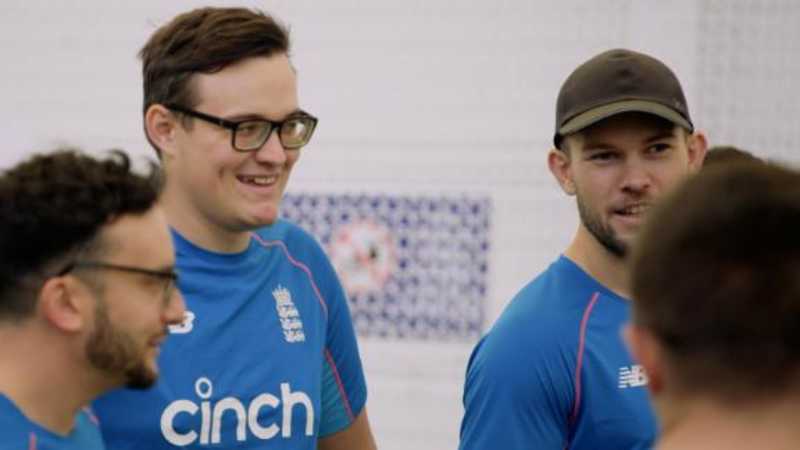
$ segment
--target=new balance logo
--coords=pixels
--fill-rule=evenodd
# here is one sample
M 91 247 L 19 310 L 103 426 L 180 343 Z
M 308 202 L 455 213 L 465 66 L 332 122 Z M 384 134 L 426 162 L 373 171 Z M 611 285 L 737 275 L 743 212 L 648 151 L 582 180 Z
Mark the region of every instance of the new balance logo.
M 193 329 L 193 323 L 195 318 L 195 314 L 187 309 L 184 314 L 183 320 L 180 324 L 174 325 L 170 325 L 168 328 L 170 333 L 175 334 L 185 334 L 190 333 Z
M 646 373 L 641 365 L 633 365 L 629 367 L 624 366 L 619 368 L 619 380 L 618 387 L 622 389 L 639 387 L 647 385 L 648 381 Z
M 272 293 L 276 302 L 276 308 L 284 335 L 286 342 L 293 343 L 304 342 L 305 338 L 303 326 L 299 312 L 292 300 L 290 291 L 279 285 Z

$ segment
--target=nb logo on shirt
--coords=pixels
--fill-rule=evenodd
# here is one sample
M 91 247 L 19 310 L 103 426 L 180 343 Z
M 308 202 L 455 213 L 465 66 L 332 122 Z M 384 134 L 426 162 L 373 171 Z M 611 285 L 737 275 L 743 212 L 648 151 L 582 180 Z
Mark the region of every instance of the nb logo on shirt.
M 619 368 L 619 382 L 618 387 L 622 389 L 639 387 L 647 385 L 648 381 L 646 373 L 641 365 L 633 365 L 629 367 L 625 366 Z
M 177 446 L 186 446 L 199 441 L 200 446 L 218 444 L 222 441 L 222 417 L 227 412 L 233 412 L 236 418 L 235 439 L 240 443 L 248 440 L 248 432 L 258 439 L 267 440 L 276 437 L 279 432 L 282 438 L 291 438 L 293 431 L 292 417 L 293 408 L 297 406 L 305 408 L 306 415 L 304 436 L 312 436 L 314 428 L 314 410 L 312 402 L 308 395 L 301 391 L 292 392 L 289 382 L 280 384 L 280 399 L 271 393 L 263 393 L 252 399 L 248 406 L 236 397 L 228 397 L 212 402 L 213 386 L 211 380 L 204 376 L 195 381 L 195 391 L 200 400 L 199 404 L 187 399 L 174 400 L 163 412 L 161 416 L 160 425 L 163 437 L 170 443 Z M 186 414 L 193 416 L 200 413 L 200 430 L 175 430 L 175 417 Z M 276 409 L 282 405 L 282 419 L 280 428 L 277 423 L 263 424 L 259 422 L 259 414 L 264 407 Z
M 185 334 L 190 333 L 193 329 L 193 323 L 196 316 L 192 311 L 186 310 L 184 314 L 183 320 L 180 324 L 174 325 L 170 325 L 168 328 L 170 333 L 175 334 Z

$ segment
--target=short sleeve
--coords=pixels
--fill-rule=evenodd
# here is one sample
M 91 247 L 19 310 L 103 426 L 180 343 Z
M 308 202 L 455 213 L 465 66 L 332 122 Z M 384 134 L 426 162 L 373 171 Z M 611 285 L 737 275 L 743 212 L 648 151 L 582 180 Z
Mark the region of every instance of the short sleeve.
M 465 411 L 460 430 L 460 450 L 474 450 L 496 448 L 507 450 L 525 449 L 562 450 L 568 440 L 570 411 L 573 403 L 574 394 L 568 353 L 551 336 L 521 335 L 511 327 L 496 328 L 478 343 L 469 360 L 466 376 L 463 400 Z
M 319 262 L 321 266 L 321 288 L 328 308 L 321 391 L 322 410 L 319 434 L 321 438 L 347 428 L 362 411 L 366 402 L 367 392 L 366 384 L 354 329 L 345 293 L 333 268 L 327 258 L 323 255 Z

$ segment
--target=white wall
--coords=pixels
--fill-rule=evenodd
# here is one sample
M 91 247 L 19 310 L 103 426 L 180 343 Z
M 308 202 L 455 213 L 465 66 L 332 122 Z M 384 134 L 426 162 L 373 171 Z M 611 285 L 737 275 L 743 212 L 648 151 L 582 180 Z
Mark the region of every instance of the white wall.
M 800 162 L 800 62 L 800 2 L 789 0 L 672 0 L 541 1 L 525 0 L 334 1 L 288 0 L 212 3 L 260 6 L 275 13 L 292 27 L 295 65 L 299 68 L 302 106 L 322 118 L 314 144 L 305 150 L 288 189 L 310 191 L 413 193 L 470 193 L 491 195 L 494 207 L 487 316 L 491 323 L 517 289 L 555 258 L 571 237 L 576 219 L 573 202 L 561 194 L 544 165 L 552 134 L 555 96 L 562 81 L 577 64 L 605 48 L 623 46 L 653 53 L 673 68 L 683 82 L 695 123 L 707 132 L 712 144 L 736 144 L 764 156 Z M 147 36 L 175 13 L 207 3 L 198 1 L 4 0 L 0 5 L 0 51 L 2 55 L 0 126 L 5 145 L 0 154 L 4 166 L 36 149 L 44 149 L 66 141 L 94 151 L 116 146 L 144 156 L 152 154 L 141 133 L 139 65 L 135 55 Z M 370 383 L 370 414 L 382 449 L 454 449 L 461 415 L 460 394 L 466 360 L 473 343 L 399 342 L 364 340 L 361 345 Z

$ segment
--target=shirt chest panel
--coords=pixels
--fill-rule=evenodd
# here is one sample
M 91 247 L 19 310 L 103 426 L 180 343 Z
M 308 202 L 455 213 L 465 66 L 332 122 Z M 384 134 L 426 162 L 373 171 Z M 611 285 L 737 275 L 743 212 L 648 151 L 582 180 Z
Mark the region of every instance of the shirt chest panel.
M 593 312 L 587 325 L 581 375 L 581 407 L 574 448 L 592 448 L 602 442 L 602 448 L 649 448 L 656 433 L 656 424 L 647 392 L 647 380 L 643 370 L 631 357 L 621 337 L 621 329 L 628 319 L 627 309 L 610 307 Z M 585 442 L 589 447 L 579 447 L 580 442 Z M 601 297 L 598 301 L 612 301 Z
M 264 271 L 238 278 L 207 274 L 195 278 L 182 272 L 186 284 L 181 286 L 192 323 L 184 322 L 165 344 L 160 359 L 162 375 L 158 388 L 162 394 L 161 428 L 164 438 L 175 446 L 185 442 L 204 445 L 240 445 L 251 442 L 269 441 L 275 443 L 314 439 L 319 425 L 321 384 L 326 331 L 326 314 L 316 291 L 307 277 L 290 266 L 268 265 Z

